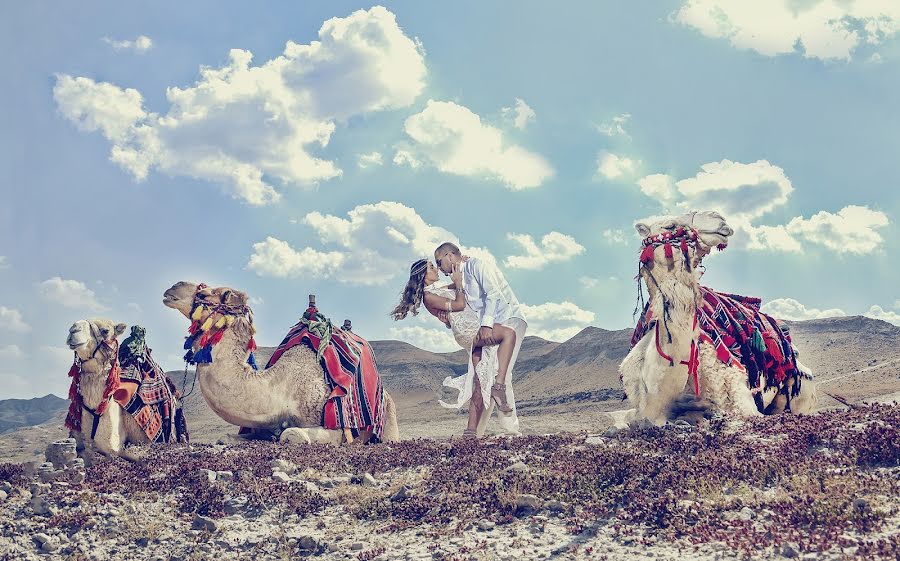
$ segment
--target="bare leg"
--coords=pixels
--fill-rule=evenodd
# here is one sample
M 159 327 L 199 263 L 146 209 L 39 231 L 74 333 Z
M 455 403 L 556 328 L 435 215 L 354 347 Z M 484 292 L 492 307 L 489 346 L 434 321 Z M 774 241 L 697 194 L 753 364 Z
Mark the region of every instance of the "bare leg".
M 494 337 L 498 344 L 497 357 L 498 355 L 498 370 L 495 381 L 499 385 L 505 384 L 509 366 L 516 343 L 516 333 L 513 329 L 496 323 L 493 328 Z
M 476 374 L 473 379 L 473 385 L 472 394 L 469 403 L 469 409 L 467 431 L 476 431 L 485 407 L 483 402 L 479 378 Z M 472 354 L 473 368 L 478 365 L 481 359 L 481 347 L 474 349 Z

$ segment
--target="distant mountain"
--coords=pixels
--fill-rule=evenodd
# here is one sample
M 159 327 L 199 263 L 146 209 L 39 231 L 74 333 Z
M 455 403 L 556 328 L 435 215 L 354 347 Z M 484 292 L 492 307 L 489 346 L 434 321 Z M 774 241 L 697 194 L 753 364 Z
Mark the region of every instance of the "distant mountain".
M 42 397 L 29 399 L 14 399 L 0 400 L 0 433 L 27 426 L 37 425 L 58 417 L 63 418 L 69 404 L 68 400 L 60 398 L 51 394 Z
M 528 418 L 537 431 L 557 426 L 541 419 L 568 413 L 583 419 L 597 419 L 601 411 L 626 407 L 618 376 L 618 365 L 630 350 L 631 329 L 612 331 L 589 326 L 566 342 L 557 343 L 530 336 L 524 340 L 513 378 L 522 416 Z M 900 327 L 881 321 L 858 316 L 787 322 L 801 361 L 812 369 L 823 390 L 854 401 L 897 398 L 900 388 Z M 403 433 L 426 437 L 434 432 L 429 423 L 443 423 L 441 431 L 450 434 L 461 421 L 438 405 L 438 398 L 449 396 L 441 390 L 444 377 L 462 375 L 466 368 L 466 356 L 462 350 L 450 353 L 433 353 L 400 341 L 373 341 L 372 345 L 385 386 L 398 403 Z M 68 402 L 53 395 L 31 400 L 0 400 L 0 433 L 6 432 L 0 440 L 0 457 L 6 449 L 3 443 L 22 435 L 29 444 L 11 448 L 14 454 L 18 450 L 29 451 L 35 442 L 63 433 L 61 425 Z M 207 441 L 236 430 L 211 412 L 197 386 L 186 401 L 186 413 L 192 437 L 197 441 Z M 194 384 L 194 372 L 173 371 L 167 374 L 188 393 Z M 257 352 L 258 363 L 265 364 L 275 348 L 262 346 Z M 819 405 L 827 407 L 838 404 L 823 393 Z M 38 432 L 28 432 L 32 425 L 42 425 Z

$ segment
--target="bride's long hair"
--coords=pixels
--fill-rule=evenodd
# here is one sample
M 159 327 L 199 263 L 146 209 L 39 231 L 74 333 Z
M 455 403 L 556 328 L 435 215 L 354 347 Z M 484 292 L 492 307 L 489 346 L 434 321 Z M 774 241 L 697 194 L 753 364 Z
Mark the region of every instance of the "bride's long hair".
M 428 267 L 428 259 L 422 259 L 413 263 L 410 268 L 410 277 L 402 293 L 400 302 L 391 313 L 394 320 L 402 320 L 411 312 L 414 316 L 418 314 L 418 309 L 422 303 L 424 294 L 424 281 Z

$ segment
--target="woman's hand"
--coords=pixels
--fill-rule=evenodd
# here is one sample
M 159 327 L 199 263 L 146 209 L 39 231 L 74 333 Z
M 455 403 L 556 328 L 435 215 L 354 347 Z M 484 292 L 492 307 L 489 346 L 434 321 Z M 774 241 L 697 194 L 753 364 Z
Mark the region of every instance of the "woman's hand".
M 453 263 L 451 270 L 451 279 L 453 283 L 457 289 L 461 289 L 463 287 L 462 280 L 462 272 L 461 267 L 459 263 Z

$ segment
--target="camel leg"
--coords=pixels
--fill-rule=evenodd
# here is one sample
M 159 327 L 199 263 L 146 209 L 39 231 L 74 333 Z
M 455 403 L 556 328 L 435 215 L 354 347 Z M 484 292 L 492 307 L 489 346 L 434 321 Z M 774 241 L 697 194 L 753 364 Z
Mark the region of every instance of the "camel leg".
M 748 385 L 747 374 L 744 370 L 726 365 L 718 359 L 712 346 L 707 343 L 700 343 L 700 354 L 699 375 L 701 382 L 701 394 L 712 402 L 720 411 L 735 413 L 741 416 L 757 416 L 761 414 L 757 408 L 752 392 Z
M 386 391 L 384 392 L 385 408 L 385 423 L 383 435 L 383 442 L 396 442 L 400 440 L 400 433 L 398 423 L 398 415 L 396 405 L 391 396 Z

